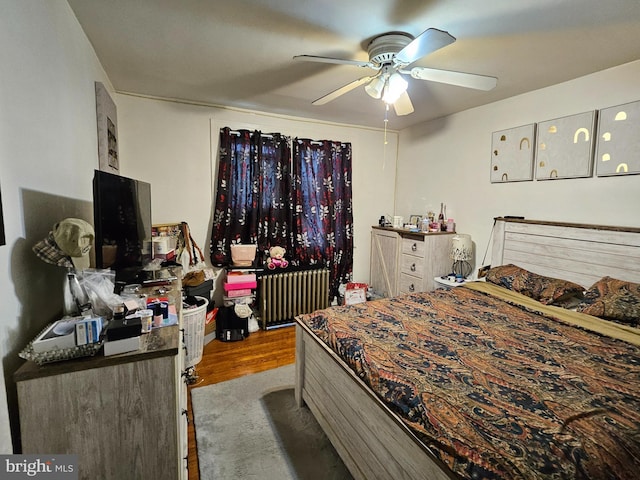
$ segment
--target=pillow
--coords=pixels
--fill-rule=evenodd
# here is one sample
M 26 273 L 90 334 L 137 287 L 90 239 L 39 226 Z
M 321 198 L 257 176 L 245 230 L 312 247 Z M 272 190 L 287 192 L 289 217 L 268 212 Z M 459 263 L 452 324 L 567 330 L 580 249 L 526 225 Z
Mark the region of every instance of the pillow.
M 575 298 L 581 298 L 583 294 L 584 288 L 576 283 L 564 280 L 537 274 L 512 264 L 491 268 L 486 276 L 486 280 L 492 283 L 517 292 L 527 296 L 544 304 L 549 304 L 566 307 L 575 306 Z
M 578 307 L 576 311 L 605 319 L 617 321 L 635 326 L 639 326 L 640 322 L 640 284 L 620 280 L 605 276 L 589 288 L 585 295 L 583 300 Z

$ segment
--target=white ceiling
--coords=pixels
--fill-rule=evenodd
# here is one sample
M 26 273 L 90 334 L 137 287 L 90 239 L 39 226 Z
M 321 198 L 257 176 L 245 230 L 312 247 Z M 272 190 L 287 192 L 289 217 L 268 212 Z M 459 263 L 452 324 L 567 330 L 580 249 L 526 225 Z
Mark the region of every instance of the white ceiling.
M 68 0 L 117 91 L 303 117 L 341 123 L 383 127 L 384 103 L 367 96 L 362 86 L 323 106 L 313 106 L 310 102 L 341 86 L 373 72 L 360 67 L 292 61 L 292 56 L 303 54 L 367 60 L 366 46 L 372 37 L 390 31 L 402 31 L 416 36 L 431 26 L 448 32 L 458 40 L 418 61 L 414 65 L 495 76 L 499 84 L 493 91 L 485 92 L 409 78 L 409 92 L 416 112 L 400 118 L 390 109 L 389 128 L 398 129 L 640 59 L 640 0 L 217 0 Z

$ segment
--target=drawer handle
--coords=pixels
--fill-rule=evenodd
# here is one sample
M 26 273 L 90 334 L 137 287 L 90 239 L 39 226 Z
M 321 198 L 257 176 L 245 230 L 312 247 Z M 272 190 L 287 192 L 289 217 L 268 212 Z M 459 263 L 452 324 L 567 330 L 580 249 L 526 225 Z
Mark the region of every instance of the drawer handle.
M 414 272 L 416 271 L 416 265 L 417 264 L 413 263 L 410 268 L 411 271 Z
M 414 284 L 411 284 L 409 287 L 409 291 L 412 292 L 416 291 L 415 290 Z
M 417 245 L 418 244 L 414 243 L 411 248 L 411 249 L 413 252 L 417 251 Z

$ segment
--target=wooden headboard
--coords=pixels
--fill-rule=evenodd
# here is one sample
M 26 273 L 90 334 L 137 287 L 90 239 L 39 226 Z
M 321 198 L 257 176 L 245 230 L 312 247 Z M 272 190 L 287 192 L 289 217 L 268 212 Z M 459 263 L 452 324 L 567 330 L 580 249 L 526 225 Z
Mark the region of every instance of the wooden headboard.
M 599 226 L 583 224 L 497 218 L 494 227 L 491 265 L 495 266 L 513 263 L 528 270 L 539 274 L 573 281 L 587 288 L 604 276 L 610 276 L 618 279 L 640 283 L 640 228 Z

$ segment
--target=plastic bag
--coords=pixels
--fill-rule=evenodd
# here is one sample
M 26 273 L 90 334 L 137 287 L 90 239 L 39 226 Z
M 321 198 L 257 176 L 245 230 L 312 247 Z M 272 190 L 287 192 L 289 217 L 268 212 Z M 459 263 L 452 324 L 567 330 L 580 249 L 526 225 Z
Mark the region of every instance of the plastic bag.
M 115 271 L 107 269 L 87 269 L 76 273 L 80 284 L 85 290 L 92 305 L 93 314 L 109 320 L 112 316 L 115 306 L 123 303 L 122 297 L 114 293 L 115 279 Z

